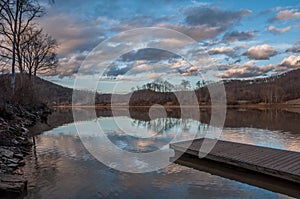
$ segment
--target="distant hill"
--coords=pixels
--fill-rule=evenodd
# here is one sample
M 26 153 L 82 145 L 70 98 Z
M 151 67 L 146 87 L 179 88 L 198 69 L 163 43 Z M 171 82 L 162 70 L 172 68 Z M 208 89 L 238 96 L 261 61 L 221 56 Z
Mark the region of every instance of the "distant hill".
M 23 75 L 17 74 L 16 77 L 16 83 L 14 100 L 22 104 L 32 103 L 37 102 L 43 102 L 49 104 L 55 104 L 70 103 L 72 95 L 72 89 L 64 87 L 42 79 L 38 77 L 32 77 L 30 80 L 27 75 Z M 0 85 L 1 89 L 0 98 L 8 100 L 6 96 L 11 96 L 11 75 L 0 75 Z
M 258 103 L 281 103 L 300 98 L 300 69 L 298 69 L 276 76 L 266 78 L 249 80 L 229 80 L 224 82 L 227 98 L 227 103 L 233 105 L 237 104 Z M 21 103 L 32 103 L 36 101 L 47 103 L 49 105 L 70 105 L 72 102 L 72 96 L 73 90 L 53 83 L 37 77 L 32 77 L 31 81 L 27 76 L 16 75 L 16 83 L 15 100 L 17 100 Z M 130 101 L 130 105 L 146 106 L 155 104 L 170 105 L 180 105 L 176 97 L 179 95 L 183 98 L 188 95 L 188 92 L 194 92 L 194 91 L 161 92 L 156 92 L 151 90 L 141 90 L 123 95 L 114 95 L 114 103 L 119 104 Z M 10 96 L 11 89 L 10 86 L 10 75 L 0 75 L 0 101 L 9 100 L 7 96 Z M 204 104 L 210 104 L 210 96 L 207 88 L 203 87 L 195 91 L 199 103 Z M 111 101 L 111 94 L 96 94 L 96 104 L 101 105 L 108 105 Z M 87 94 L 89 91 L 81 91 L 83 96 Z
M 14 101 L 17 101 L 18 103 L 25 104 L 38 102 L 42 102 L 51 105 L 69 105 L 72 103 L 72 99 L 73 89 L 62 86 L 43 79 L 39 77 L 32 76 L 31 79 L 26 75 L 21 76 L 20 74 L 17 74 L 16 79 L 15 97 Z M 7 97 L 11 95 L 11 75 L 0 75 L 0 102 L 6 100 L 12 100 Z M 100 101 L 106 104 L 110 102 L 111 95 L 107 94 L 102 95 L 96 94 L 96 100 Z M 84 96 L 91 96 L 91 93 L 88 91 L 79 91 Z
M 227 98 L 227 102 L 232 104 L 240 102 L 249 103 L 280 103 L 300 98 L 300 69 L 296 69 L 298 70 L 293 70 L 280 75 L 265 78 L 240 81 L 242 80 L 236 80 L 228 81 L 224 83 L 226 90 Z
M 249 80 L 228 80 L 223 82 L 225 87 L 226 92 L 227 104 L 231 105 L 246 104 L 255 104 L 259 103 L 263 104 L 276 103 L 282 103 L 300 98 L 300 68 L 280 75 L 264 78 L 255 79 Z M 179 105 L 176 96 L 180 95 L 185 96 L 184 91 L 172 93 L 161 93 L 148 90 L 141 90 L 133 93 L 131 101 L 131 105 L 147 105 L 158 104 Z M 205 105 L 210 103 L 210 97 L 209 92 L 207 87 L 203 87 L 195 91 L 199 103 Z

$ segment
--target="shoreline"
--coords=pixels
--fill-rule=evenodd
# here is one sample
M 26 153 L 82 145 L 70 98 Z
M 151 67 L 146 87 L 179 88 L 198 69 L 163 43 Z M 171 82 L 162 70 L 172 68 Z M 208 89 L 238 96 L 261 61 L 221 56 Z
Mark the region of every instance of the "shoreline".
M 21 196 L 25 194 L 27 190 L 27 180 L 23 177 L 23 173 L 22 169 L 25 164 L 24 158 L 31 152 L 32 148 L 32 143 L 29 137 L 29 131 L 27 128 L 35 125 L 37 121 L 41 121 L 45 115 L 50 113 L 50 109 L 46 105 L 42 104 L 31 105 L 26 107 L 16 104 L 5 104 L 0 107 L 1 108 L 0 123 L 0 192 L 1 196 L 10 197 L 17 197 Z
M 90 105 L 74 105 L 76 106 L 70 105 L 53 105 L 52 108 L 97 108 L 101 109 L 102 108 L 149 108 L 153 106 L 154 105 L 133 105 L 135 106 L 129 105 L 114 105 L 113 107 L 110 105 L 94 105 L 96 106 Z M 227 108 L 300 108 L 300 104 L 246 104 L 244 105 L 226 105 Z M 190 106 L 182 105 L 184 106 L 176 105 L 162 105 L 163 107 L 168 108 L 193 108 L 197 107 L 202 108 L 210 108 L 213 106 L 209 105 L 188 105 Z
M 235 105 L 226 105 L 226 109 L 252 109 L 265 110 L 276 109 L 294 113 L 300 114 L 300 104 L 289 104 L 286 103 L 282 104 L 255 104 Z M 55 105 L 50 108 L 69 109 L 75 108 L 82 109 L 94 109 L 99 110 L 104 109 L 109 110 L 114 109 L 118 110 L 127 109 L 148 109 L 152 107 L 153 106 L 148 105 L 138 106 L 119 105 L 111 107 L 110 105 L 94 105 L 96 106 L 88 105 L 78 105 L 74 106 L 70 105 Z M 186 109 L 198 107 L 200 109 L 211 109 L 212 105 L 199 105 L 181 106 L 177 106 L 163 105 L 164 108 L 169 109 L 177 109 L 186 108 Z

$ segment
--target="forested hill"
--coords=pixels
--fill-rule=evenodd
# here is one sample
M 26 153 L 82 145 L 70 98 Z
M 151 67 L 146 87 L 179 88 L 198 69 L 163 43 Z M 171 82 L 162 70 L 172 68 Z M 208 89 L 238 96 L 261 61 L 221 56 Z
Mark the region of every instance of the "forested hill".
M 227 100 L 230 104 L 239 101 L 246 101 L 254 103 L 280 103 L 285 102 L 291 100 L 300 98 L 300 68 L 283 74 L 266 78 L 257 79 L 240 81 L 241 80 L 234 80 L 225 82 L 226 93 L 227 95 Z
M 226 89 L 227 104 L 231 105 L 244 104 L 254 104 L 261 103 L 265 104 L 272 103 L 283 103 L 287 101 L 296 99 L 300 98 L 300 68 L 280 75 L 264 78 L 249 80 L 230 80 L 224 81 L 225 91 Z M 133 93 L 131 100 L 131 105 L 149 105 L 156 104 L 179 105 L 176 96 L 181 95 L 185 95 L 183 91 L 177 91 L 175 96 L 175 94 L 171 92 L 164 93 L 156 92 L 149 90 L 141 90 Z M 198 98 L 199 104 L 205 105 L 210 103 L 210 96 L 207 87 L 203 87 L 195 90 L 195 92 Z
M 227 103 L 231 105 L 241 104 L 274 103 L 283 103 L 287 101 L 296 99 L 300 98 L 300 68 L 280 75 L 264 78 L 255 79 L 251 80 L 230 80 L 224 81 L 225 90 L 226 90 Z M 149 105 L 157 103 L 159 104 L 178 105 L 178 101 L 176 100 L 176 96 L 180 95 L 184 95 L 184 91 L 177 91 L 176 95 L 175 94 L 170 92 L 164 93 L 155 92 L 150 90 L 142 90 L 134 92 L 134 93 L 131 99 L 131 105 Z M 203 87 L 195 90 L 199 103 L 204 105 L 210 103 L 210 96 L 207 87 Z
M 298 69 L 276 76 L 261 79 L 245 80 L 232 80 L 224 82 L 228 104 L 261 103 L 281 103 L 300 98 L 300 69 Z M 61 86 L 37 77 L 31 77 L 30 81 L 28 77 L 17 75 L 16 81 L 15 100 L 21 103 L 32 103 L 36 101 L 47 103 L 49 105 L 70 105 L 72 102 L 72 89 Z M 184 95 L 185 92 L 194 92 L 192 91 L 177 91 L 175 96 L 174 92 L 157 92 L 150 90 L 140 90 L 132 93 L 130 100 L 130 105 L 150 105 L 154 104 L 171 105 L 178 105 L 176 95 Z M 7 97 L 11 91 L 10 84 L 10 75 L 0 75 L 0 101 L 10 100 Z M 210 104 L 210 99 L 208 90 L 205 86 L 195 91 L 200 104 Z M 107 94 L 96 94 L 96 103 L 100 105 L 106 105 L 110 103 L 111 99 L 111 95 Z M 128 100 L 130 94 L 125 95 L 119 95 L 115 98 L 118 104 Z
M 0 86 L 1 88 L 0 99 L 12 100 L 22 104 L 32 103 L 39 102 L 43 102 L 49 104 L 71 103 L 72 89 L 61 86 L 45 80 L 40 78 L 36 76 L 28 77 L 30 76 L 17 74 L 16 77 L 16 83 L 14 99 L 7 99 L 7 96 L 11 96 L 11 75 L 0 75 Z

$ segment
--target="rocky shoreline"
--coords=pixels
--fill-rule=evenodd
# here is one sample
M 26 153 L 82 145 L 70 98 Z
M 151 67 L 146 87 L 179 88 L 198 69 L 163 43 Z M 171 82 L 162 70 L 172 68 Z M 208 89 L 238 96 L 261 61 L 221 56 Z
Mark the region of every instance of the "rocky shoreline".
M 25 165 L 24 157 L 30 153 L 32 147 L 32 143 L 29 137 L 29 132 L 27 128 L 34 125 L 38 121 L 44 121 L 46 116 L 52 112 L 45 104 L 43 104 L 24 106 L 12 104 L 6 104 L 0 106 L 0 195 L 8 198 L 16 197 L 22 195 L 26 192 L 27 181 L 23 177 L 22 167 Z

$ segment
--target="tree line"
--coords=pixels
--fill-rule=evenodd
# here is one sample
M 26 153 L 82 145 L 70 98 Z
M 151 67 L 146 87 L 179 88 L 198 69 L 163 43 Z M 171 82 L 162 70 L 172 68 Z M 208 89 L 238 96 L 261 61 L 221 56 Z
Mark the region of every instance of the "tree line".
M 184 79 L 179 83 L 181 84 L 175 85 L 166 80 L 161 79 L 163 78 L 158 78 L 150 82 L 145 84 L 141 86 L 134 87 L 133 86 L 131 90 L 133 91 L 142 90 L 151 90 L 157 92 L 164 92 L 183 91 L 187 91 L 192 89 L 192 85 L 190 81 Z M 202 88 L 213 82 L 202 80 L 200 80 L 196 82 L 195 88 L 198 89 Z
M 11 75 L 11 86 L 14 93 L 15 85 L 16 73 L 20 73 L 21 75 L 26 74 L 30 77 L 49 72 L 56 69 L 58 62 L 56 51 L 58 47 L 58 43 L 37 24 L 36 20 L 45 14 L 45 9 L 41 6 L 37 0 L 0 0 L 0 71 L 4 72 L 6 70 L 10 71 Z

